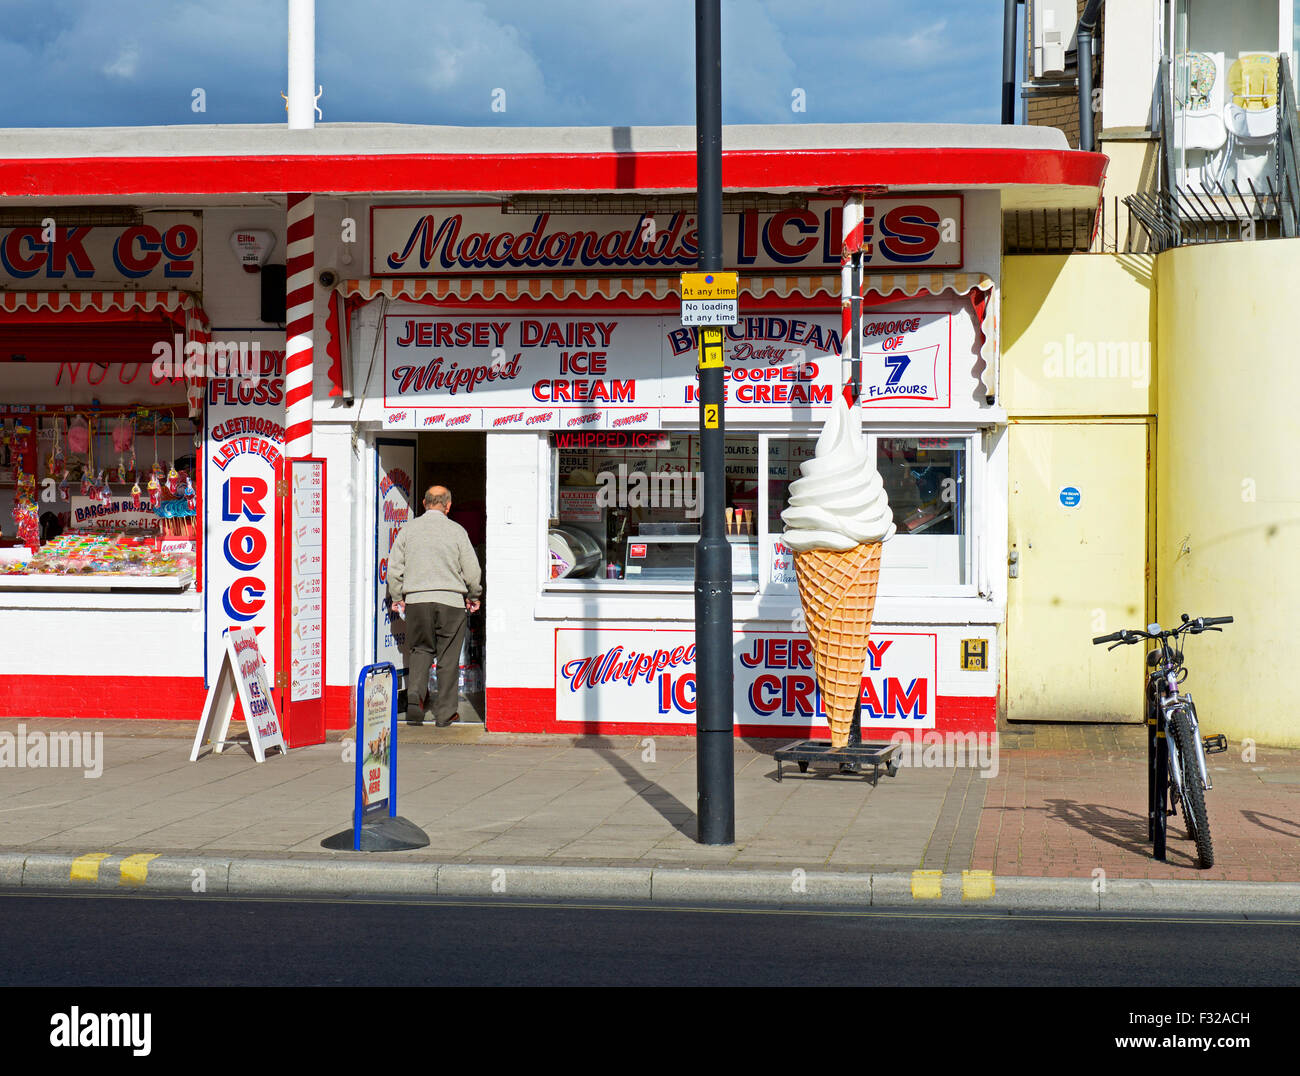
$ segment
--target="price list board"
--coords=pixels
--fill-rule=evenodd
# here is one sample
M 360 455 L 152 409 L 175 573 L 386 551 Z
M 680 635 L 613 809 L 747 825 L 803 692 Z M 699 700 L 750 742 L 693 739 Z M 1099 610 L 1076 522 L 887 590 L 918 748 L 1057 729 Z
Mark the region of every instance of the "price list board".
M 288 724 L 292 741 L 316 744 L 324 740 L 324 651 L 326 590 L 325 579 L 325 512 L 326 462 L 318 457 L 288 461 L 287 502 L 287 578 L 289 586 L 288 615 L 285 633 L 287 657 L 287 682 Z

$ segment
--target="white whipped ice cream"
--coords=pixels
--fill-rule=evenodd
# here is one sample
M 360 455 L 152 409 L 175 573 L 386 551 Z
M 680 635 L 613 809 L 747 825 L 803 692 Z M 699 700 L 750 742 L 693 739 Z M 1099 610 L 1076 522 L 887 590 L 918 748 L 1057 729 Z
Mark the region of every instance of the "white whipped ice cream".
M 801 477 L 790 484 L 788 506 L 781 514 L 786 527 L 782 541 L 795 552 L 819 549 L 846 551 L 859 544 L 888 541 L 896 530 L 881 477 L 869 457 L 867 444 L 861 430 L 861 418 L 856 408 L 851 414 L 841 394 L 836 393 L 834 407 L 816 444 L 815 456 L 801 464 Z

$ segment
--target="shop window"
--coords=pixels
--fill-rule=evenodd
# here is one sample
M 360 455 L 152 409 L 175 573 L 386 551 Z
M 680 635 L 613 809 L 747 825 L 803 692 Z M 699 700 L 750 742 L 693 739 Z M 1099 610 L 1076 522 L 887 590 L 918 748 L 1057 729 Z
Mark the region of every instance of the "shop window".
M 96 589 L 130 586 L 184 587 L 194 581 L 200 496 L 196 483 L 196 428 L 187 413 L 183 383 L 148 385 L 139 404 L 0 404 L 0 589 L 21 589 L 26 586 Z M 107 371 L 116 377 L 118 364 L 108 364 Z
M 689 433 L 586 431 L 580 434 L 552 433 L 553 516 L 548 535 L 552 585 L 562 589 L 575 583 L 651 589 L 660 584 L 692 584 L 702 508 L 699 435 Z M 732 547 L 733 585 L 753 590 L 758 580 L 758 555 L 760 459 L 758 435 L 742 432 L 725 437 L 727 538 Z
M 972 582 L 970 484 L 968 480 L 972 438 L 968 435 L 872 435 L 867 436 L 893 512 L 897 535 L 883 547 L 881 588 L 964 588 Z M 787 503 L 790 483 L 799 477 L 801 463 L 815 454 L 816 438 L 769 438 L 768 443 L 769 473 L 766 546 L 769 551 L 769 586 L 794 588 L 793 563 L 788 549 L 779 541 L 784 528 L 780 515 Z

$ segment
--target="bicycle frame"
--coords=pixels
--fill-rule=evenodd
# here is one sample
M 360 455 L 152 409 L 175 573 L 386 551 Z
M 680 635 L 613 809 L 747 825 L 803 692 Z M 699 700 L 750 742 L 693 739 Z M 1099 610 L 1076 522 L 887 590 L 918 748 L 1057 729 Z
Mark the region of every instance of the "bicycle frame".
M 1114 643 L 1109 649 L 1146 640 L 1156 641 L 1158 649 L 1148 652 L 1145 688 L 1145 722 L 1148 727 L 1148 833 L 1156 860 L 1166 859 L 1167 815 L 1181 805 L 1190 837 L 1195 841 L 1201 867 L 1213 866 L 1214 856 L 1203 793 L 1212 789 L 1206 758 L 1209 747 L 1202 739 L 1195 706 L 1190 693 L 1180 695 L 1178 687 L 1186 669 L 1177 644 L 1184 635 L 1223 630 L 1216 625 L 1234 622 L 1232 617 L 1199 617 L 1194 620 L 1184 612 L 1180 626 L 1163 631 L 1158 624 L 1148 625 L 1147 630 L 1127 629 L 1094 638 L 1092 644 Z M 1226 737 L 1218 735 L 1213 750 L 1227 750 Z M 1193 756 L 1201 784 L 1191 769 Z M 1191 737 L 1191 744 L 1182 743 L 1183 735 Z M 1180 738 L 1176 746 L 1171 739 L 1176 733 Z

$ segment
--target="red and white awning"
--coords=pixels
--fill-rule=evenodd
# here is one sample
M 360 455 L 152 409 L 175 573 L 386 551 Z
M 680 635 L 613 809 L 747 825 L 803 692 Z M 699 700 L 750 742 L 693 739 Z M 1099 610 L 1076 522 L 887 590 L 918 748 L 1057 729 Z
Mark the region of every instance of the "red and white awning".
M 184 332 L 185 340 L 206 344 L 210 337 L 210 323 L 196 296 L 190 292 L 134 290 L 110 291 L 20 291 L 2 290 L 0 294 L 0 326 L 39 326 L 43 325 L 145 322 L 157 317 L 171 321 Z M 191 417 L 198 417 L 202 405 L 203 391 L 201 379 L 187 380 L 187 398 Z

